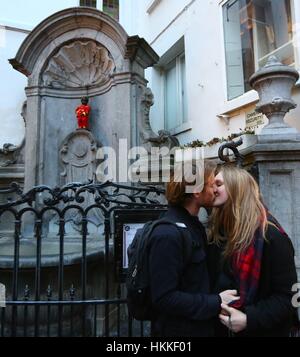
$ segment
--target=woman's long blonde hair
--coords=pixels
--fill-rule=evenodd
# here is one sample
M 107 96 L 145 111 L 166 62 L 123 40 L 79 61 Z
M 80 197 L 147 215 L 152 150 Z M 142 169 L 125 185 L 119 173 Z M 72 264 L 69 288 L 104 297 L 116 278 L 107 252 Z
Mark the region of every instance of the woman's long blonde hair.
M 228 199 L 225 204 L 221 207 L 213 209 L 210 219 L 210 241 L 218 244 L 224 239 L 219 232 L 223 232 L 227 241 L 226 247 L 224 253 L 225 257 L 229 257 L 236 253 L 241 254 L 251 243 L 256 229 L 260 226 L 264 234 L 266 229 L 267 221 L 265 208 L 260 198 L 260 194 L 258 185 L 252 176 L 246 170 L 237 168 L 232 166 L 223 166 L 220 171 L 223 175 L 225 188 L 228 194 Z

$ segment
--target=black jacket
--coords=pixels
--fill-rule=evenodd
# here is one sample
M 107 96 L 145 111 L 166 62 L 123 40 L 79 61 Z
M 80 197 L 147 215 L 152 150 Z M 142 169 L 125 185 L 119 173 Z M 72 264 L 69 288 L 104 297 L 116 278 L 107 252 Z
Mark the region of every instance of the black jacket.
M 273 225 L 269 225 L 266 234 L 267 241 L 264 243 L 261 267 L 261 274 L 256 298 L 253 304 L 245 307 L 245 312 L 247 316 L 247 329 L 236 335 L 241 336 L 256 336 L 260 337 L 275 336 L 288 336 L 291 327 L 296 314 L 296 310 L 292 305 L 292 287 L 297 281 L 297 277 L 294 259 L 294 250 L 291 240 L 278 231 Z M 230 271 L 229 265 L 225 263 L 222 264 L 221 249 L 211 244 L 208 248 L 208 263 L 211 275 L 211 284 L 214 285 L 214 291 L 217 292 L 227 289 L 236 289 L 237 285 Z M 219 325 L 217 329 L 222 336 L 224 333 L 223 325 Z
M 152 301 L 155 308 L 155 316 L 152 322 L 153 336 L 213 336 L 213 317 L 219 315 L 221 300 L 218 294 L 211 295 L 206 259 L 206 235 L 205 230 L 198 218 L 190 215 L 188 211 L 183 208 L 171 207 L 166 214 L 165 218 L 172 221 L 185 224 L 190 233 L 190 241 L 194 241 L 189 257 L 185 262 L 183 251 L 183 239 L 177 228 L 171 225 L 161 225 L 155 228 L 151 240 L 149 262 Z

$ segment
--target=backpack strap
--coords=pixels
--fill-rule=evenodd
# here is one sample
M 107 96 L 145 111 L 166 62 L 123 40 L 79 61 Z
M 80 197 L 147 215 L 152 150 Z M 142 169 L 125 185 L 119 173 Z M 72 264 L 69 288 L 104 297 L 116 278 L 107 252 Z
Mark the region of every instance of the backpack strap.
M 148 234 L 149 234 L 149 238 L 150 237 L 155 227 L 162 224 L 168 224 L 173 226 L 176 227 L 179 232 L 182 239 L 183 249 L 184 265 L 186 266 L 190 260 L 193 248 L 197 246 L 197 242 L 196 242 L 192 239 L 189 231 L 184 223 L 180 222 L 176 222 L 163 218 L 153 221 L 153 222 Z

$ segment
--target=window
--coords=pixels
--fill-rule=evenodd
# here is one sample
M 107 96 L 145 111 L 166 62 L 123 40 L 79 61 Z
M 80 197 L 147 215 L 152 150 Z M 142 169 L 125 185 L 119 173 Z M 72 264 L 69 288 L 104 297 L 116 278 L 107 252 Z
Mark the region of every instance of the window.
M 256 70 L 265 65 L 268 58 L 271 54 L 276 55 L 280 61 L 287 65 L 294 65 L 294 53 L 292 41 L 292 24 L 290 0 L 230 0 L 223 7 L 223 15 L 225 47 L 228 100 L 232 99 L 251 89 L 249 83 L 249 78 Z
M 175 58 L 165 66 L 164 71 L 164 81 L 165 103 L 165 128 L 168 130 L 178 127 L 187 121 L 187 110 L 186 87 L 186 81 L 185 58 L 185 54 L 183 53 Z
M 104 12 L 109 15 L 113 18 L 118 21 L 119 19 L 119 0 L 103 0 L 103 12 Z
M 83 6 L 96 8 L 97 2 L 97 0 L 80 0 L 80 6 Z

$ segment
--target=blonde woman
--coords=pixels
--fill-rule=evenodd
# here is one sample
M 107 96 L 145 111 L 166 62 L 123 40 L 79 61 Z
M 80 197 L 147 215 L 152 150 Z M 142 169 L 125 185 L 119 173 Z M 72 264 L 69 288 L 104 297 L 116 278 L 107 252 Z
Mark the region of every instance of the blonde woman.
M 267 210 L 262 202 L 258 186 L 253 177 L 245 170 L 225 165 L 216 176 L 215 181 L 217 188 L 211 219 L 209 264 L 216 292 L 226 289 L 237 289 L 240 299 L 228 305 L 222 304 L 222 310 L 218 320 L 231 331 L 243 336 L 288 336 L 295 313 L 292 303 L 292 286 L 297 282 L 297 278 L 294 260 L 294 250 L 290 239 L 276 220 Z

